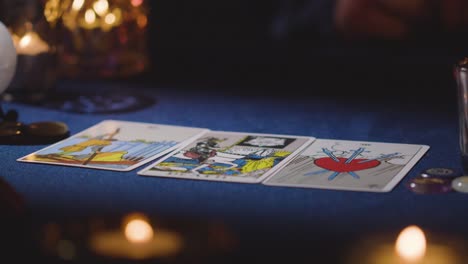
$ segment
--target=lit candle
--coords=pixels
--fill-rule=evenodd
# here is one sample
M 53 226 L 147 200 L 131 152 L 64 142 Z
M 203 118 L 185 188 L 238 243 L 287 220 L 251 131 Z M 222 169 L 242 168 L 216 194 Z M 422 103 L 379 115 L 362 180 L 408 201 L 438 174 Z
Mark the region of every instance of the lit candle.
M 14 45 L 19 56 L 20 55 L 37 55 L 42 53 L 46 53 L 49 51 L 49 47 L 47 43 L 43 40 L 40 37 L 37 33 L 33 31 L 30 31 L 25 34 L 21 38 L 14 34 L 13 34 L 12 38 L 13 38 Z
M 72 4 L 72 10 L 77 11 L 79 11 L 83 6 L 85 1 L 83 0 L 74 0 Z
M 107 13 L 101 20 L 101 29 L 106 32 L 111 30 L 111 29 L 120 25 L 121 25 L 122 21 L 122 11 L 118 8 L 114 8 L 112 11 L 112 12 Z
M 83 16 L 80 20 L 79 18 L 79 24 L 82 28 L 87 29 L 93 29 L 99 27 L 99 22 L 96 14 L 94 10 L 90 8 L 85 11 Z
M 424 257 L 426 253 L 426 240 L 425 236 L 423 232 L 419 227 L 415 226 L 410 226 L 401 231 L 398 237 L 395 246 L 395 251 L 398 256 L 404 261 L 409 262 L 417 262 L 421 261 Z
M 424 232 L 418 227 L 413 225 L 407 227 L 401 231 L 395 241 L 389 241 L 387 237 L 379 236 L 367 238 L 365 243 L 359 245 L 352 254 L 347 263 L 352 264 L 436 264 L 440 263 L 447 264 L 462 264 L 465 257 L 462 255 L 466 253 L 462 249 L 464 242 L 455 240 L 450 238 L 445 238 L 438 241 L 427 241 Z
M 117 230 L 95 233 L 90 240 L 90 246 L 93 251 L 99 255 L 118 258 L 138 260 L 162 257 L 168 257 L 178 254 L 182 248 L 183 244 L 181 236 L 176 233 L 167 230 L 159 229 L 154 230 L 146 217 L 140 214 L 134 214 L 126 217 L 122 230 Z
M 58 50 L 58 61 L 61 65 L 61 74 L 67 77 L 77 78 L 81 75 L 90 77 L 97 76 L 105 77 L 116 76 L 128 76 L 144 71 L 148 63 L 146 53 L 147 46 L 145 38 L 148 25 L 148 16 L 149 12 L 148 1 L 142 0 L 69 0 L 60 2 L 58 23 L 62 25 L 64 30 L 60 32 L 65 41 L 61 41 Z M 49 19 L 56 21 L 52 12 L 48 12 Z M 54 2 L 57 0 L 47 0 L 47 2 Z
M 45 97 L 48 90 L 54 87 L 56 78 L 55 57 L 55 49 L 48 39 L 43 39 L 44 36 L 35 31 L 32 23 L 26 22 L 23 29 L 25 33 L 20 34 L 10 29 L 15 50 L 17 54 L 17 61 L 15 74 L 5 96 L 6 100 L 16 100 L 33 101 L 37 102 L 41 100 Z M 46 29 L 43 33 L 49 33 Z
M 107 0 L 99 0 L 95 2 L 94 1 L 93 8 L 96 13 L 97 14 L 102 17 L 106 15 L 108 11 L 109 7 L 109 4 Z

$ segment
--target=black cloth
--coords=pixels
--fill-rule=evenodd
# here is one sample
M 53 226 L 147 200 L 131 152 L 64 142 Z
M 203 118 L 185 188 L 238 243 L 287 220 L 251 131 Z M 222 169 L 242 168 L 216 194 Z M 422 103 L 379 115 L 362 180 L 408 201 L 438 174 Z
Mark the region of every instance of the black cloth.
M 323 68 L 327 70 L 338 62 L 337 67 L 352 67 L 356 63 L 363 64 L 357 67 L 370 71 L 375 69 L 376 63 L 386 66 L 415 64 L 421 67 L 437 64 L 446 66 L 465 54 L 467 45 L 459 35 L 442 34 L 437 28 L 426 28 L 423 33 L 403 41 L 392 42 L 379 40 L 348 42 L 335 33 L 333 22 L 334 0 L 286 0 L 264 1 L 232 1 L 228 2 L 208 0 L 193 1 L 185 0 L 176 1 L 150 1 L 151 13 L 149 34 L 151 51 L 156 73 L 161 73 L 161 78 L 165 76 L 212 78 L 220 77 L 241 78 L 263 78 L 267 75 L 273 75 L 279 78 L 286 77 L 283 71 L 292 72 L 286 68 L 314 68 L 319 72 L 324 64 L 331 64 Z M 267 74 L 272 71 L 278 74 Z

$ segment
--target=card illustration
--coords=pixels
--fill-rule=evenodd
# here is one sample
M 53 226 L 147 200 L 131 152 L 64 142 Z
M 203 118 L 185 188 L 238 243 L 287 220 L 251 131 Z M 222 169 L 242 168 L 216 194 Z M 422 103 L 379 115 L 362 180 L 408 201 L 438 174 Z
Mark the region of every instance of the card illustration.
M 189 128 L 140 123 L 107 121 L 65 140 L 39 151 L 19 159 L 19 161 L 46 163 L 114 170 L 129 170 L 159 156 L 169 152 L 179 145 L 182 141 L 198 135 L 205 130 L 201 129 Z
M 253 146 L 267 148 L 283 148 L 285 147 L 294 141 L 294 139 L 290 138 L 283 138 L 272 136 L 267 136 L 269 137 L 264 136 L 258 137 L 260 136 L 247 136 L 245 139 L 238 143 L 239 146 Z
M 391 190 L 421 157 L 427 151 L 428 147 L 423 145 L 398 144 L 388 143 L 329 140 L 319 139 L 275 175 L 268 179 L 263 183 L 271 185 L 305 187 L 333 189 L 373 191 L 379 191 L 383 192 Z
M 175 177 L 214 180 L 248 182 L 258 182 L 282 166 L 313 140 L 307 137 L 303 137 L 225 132 L 210 132 L 198 139 L 192 144 L 139 172 L 142 175 Z

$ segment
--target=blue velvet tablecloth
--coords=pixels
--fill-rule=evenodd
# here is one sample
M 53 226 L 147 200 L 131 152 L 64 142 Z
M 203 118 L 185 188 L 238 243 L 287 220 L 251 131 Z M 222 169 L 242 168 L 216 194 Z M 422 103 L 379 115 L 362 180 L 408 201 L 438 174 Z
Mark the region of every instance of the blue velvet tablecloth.
M 174 125 L 203 127 L 218 130 L 300 135 L 321 138 L 419 144 L 430 145 L 430 150 L 390 193 L 374 193 L 266 186 L 261 184 L 227 183 L 137 176 L 136 172 L 142 167 L 129 172 L 118 172 L 17 162 L 18 158 L 45 147 L 44 145 L 24 146 L 0 145 L 1 176 L 22 196 L 31 215 L 42 221 L 65 218 L 120 214 L 134 211 L 186 219 L 209 219 L 224 222 L 238 236 L 242 246 L 263 256 L 271 255 L 274 249 L 283 249 L 286 244 L 300 252 L 309 245 L 345 247 L 368 234 L 398 230 L 412 224 L 434 232 L 439 232 L 468 238 L 467 211 L 468 195 L 456 192 L 426 195 L 414 194 L 404 184 L 426 167 L 448 167 L 462 170 L 458 142 L 458 124 L 455 101 L 441 105 L 435 101 L 401 100 L 400 96 L 373 98 L 345 96 L 338 97 L 303 95 L 296 91 L 294 96 L 272 96 L 267 93 L 232 92 L 220 88 L 204 91 L 147 85 L 94 82 L 82 83 L 70 81 L 60 83 L 60 90 L 78 91 L 84 87 L 92 90 L 122 88 L 156 98 L 156 104 L 136 111 L 110 114 L 80 114 L 15 102 L 3 102 L 3 109 L 18 109 L 21 121 L 26 123 L 47 120 L 66 122 L 73 134 L 106 119 L 136 121 Z

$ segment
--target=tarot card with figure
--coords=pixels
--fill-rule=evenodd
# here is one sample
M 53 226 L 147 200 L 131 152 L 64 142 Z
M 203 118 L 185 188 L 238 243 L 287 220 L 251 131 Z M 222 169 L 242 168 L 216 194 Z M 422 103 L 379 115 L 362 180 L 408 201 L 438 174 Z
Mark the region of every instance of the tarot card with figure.
M 183 178 L 206 180 L 253 183 L 260 182 L 283 166 L 312 142 L 315 138 L 311 137 L 231 132 L 215 131 L 210 131 L 180 150 L 174 152 L 137 173 L 146 176 L 151 176 Z
M 209 130 L 206 129 L 145 123 L 109 120 L 105 120 L 77 134 L 50 146 L 18 159 L 17 161 L 82 167 L 109 170 L 124 171 L 128 171 L 146 163 L 183 146 L 188 141 L 193 140 Z
M 351 141 L 318 139 L 280 171 L 267 179 L 263 183 L 268 185 L 313 188 L 347 190 L 377 192 L 387 192 L 392 190 L 398 183 L 422 157 L 430 147 L 425 145 Z

